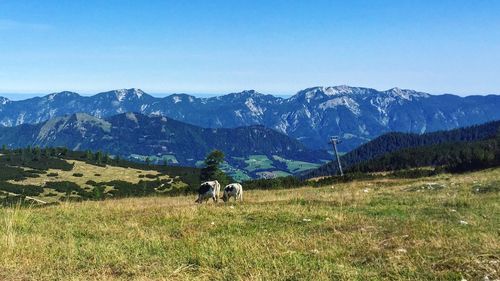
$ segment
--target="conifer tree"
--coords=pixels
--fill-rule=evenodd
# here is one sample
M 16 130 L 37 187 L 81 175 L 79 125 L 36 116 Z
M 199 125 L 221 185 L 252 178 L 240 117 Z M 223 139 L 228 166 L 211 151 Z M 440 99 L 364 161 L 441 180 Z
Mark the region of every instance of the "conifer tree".
M 220 168 L 220 166 L 224 160 L 224 153 L 219 150 L 214 150 L 207 155 L 204 161 L 205 166 L 201 171 L 200 179 L 202 182 L 205 181 L 217 180 L 223 186 L 227 184 L 231 181 L 231 178 L 224 173 Z

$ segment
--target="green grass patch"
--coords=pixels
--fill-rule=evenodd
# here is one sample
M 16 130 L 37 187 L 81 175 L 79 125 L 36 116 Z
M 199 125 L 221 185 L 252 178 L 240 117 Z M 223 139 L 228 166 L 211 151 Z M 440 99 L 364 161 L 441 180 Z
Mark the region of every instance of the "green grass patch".
M 276 155 L 272 155 L 274 160 L 282 162 L 286 164 L 288 171 L 292 173 L 293 174 L 309 170 L 316 168 L 318 168 L 322 164 L 318 164 L 301 161 L 291 160 L 280 157 Z
M 246 171 L 252 172 L 257 170 L 272 169 L 274 168 L 272 160 L 271 160 L 265 155 L 250 155 L 248 159 L 244 161 L 247 165 L 245 168 Z
M 283 171 L 277 170 L 270 170 L 272 171 L 260 172 L 255 173 L 261 178 L 271 178 L 286 177 L 291 175 L 292 174 Z

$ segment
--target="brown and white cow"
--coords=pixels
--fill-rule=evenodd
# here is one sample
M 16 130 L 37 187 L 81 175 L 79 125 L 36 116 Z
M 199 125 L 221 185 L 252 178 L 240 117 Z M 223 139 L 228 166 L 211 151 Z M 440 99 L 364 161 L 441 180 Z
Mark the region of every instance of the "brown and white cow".
M 223 199 L 224 202 L 226 202 L 232 197 L 234 197 L 235 201 L 238 200 L 243 201 L 243 188 L 241 184 L 237 183 L 233 183 L 228 185 L 224 188 L 222 200 Z
M 214 201 L 214 202 L 218 202 L 219 195 L 220 191 L 220 186 L 219 181 L 215 180 L 213 181 L 207 181 L 202 183 L 198 191 L 198 197 L 196 201 L 194 202 L 199 203 L 203 203 L 203 201 L 207 202 L 211 197 Z

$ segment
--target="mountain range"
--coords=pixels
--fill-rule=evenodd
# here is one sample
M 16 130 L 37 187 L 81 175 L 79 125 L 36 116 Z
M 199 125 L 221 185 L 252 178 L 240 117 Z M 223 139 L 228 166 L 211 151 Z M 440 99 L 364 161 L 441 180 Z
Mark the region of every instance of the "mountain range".
M 44 122 L 55 117 L 78 113 L 85 113 L 98 118 L 105 118 L 122 113 L 135 112 L 151 116 L 163 116 L 205 128 L 235 128 L 243 126 L 260 125 L 276 130 L 296 139 L 312 149 L 328 149 L 328 138 L 333 135 L 339 135 L 344 141 L 340 146 L 341 151 L 346 152 L 385 133 L 393 131 L 413 133 L 422 133 L 457 128 L 482 123 L 500 118 L 500 96 L 495 95 L 462 97 L 448 94 L 442 95 L 432 95 L 418 91 L 395 88 L 383 91 L 367 88 L 343 86 L 315 87 L 302 90 L 289 98 L 283 98 L 262 94 L 252 90 L 215 97 L 201 98 L 184 94 L 175 94 L 162 98 L 153 97 L 138 89 L 128 89 L 111 91 L 85 97 L 73 92 L 62 92 L 19 101 L 13 101 L 0 97 L 0 125 L 11 126 Z
M 300 142 L 284 134 L 260 125 L 232 128 L 204 128 L 185 123 L 162 116 L 148 116 L 138 113 L 124 113 L 100 119 L 82 112 L 60 117 L 56 117 L 37 124 L 26 124 L 10 127 L 0 127 L 0 143 L 10 148 L 20 148 L 29 146 L 52 147 L 64 146 L 72 150 L 81 150 L 102 151 L 125 158 L 145 160 L 148 156 L 152 162 L 162 163 L 166 161 L 170 163 L 189 166 L 195 166 L 204 159 L 207 154 L 214 149 L 222 150 L 226 155 L 227 167 L 229 172 L 238 170 L 248 177 L 256 177 L 257 173 L 277 171 L 290 174 L 294 172 L 286 168 L 287 161 L 297 161 L 307 163 L 319 163 L 331 157 L 325 150 L 313 150 L 306 147 Z M 247 166 L 255 166 L 249 157 L 253 155 L 267 158 L 268 165 L 264 167 L 254 167 L 249 170 Z

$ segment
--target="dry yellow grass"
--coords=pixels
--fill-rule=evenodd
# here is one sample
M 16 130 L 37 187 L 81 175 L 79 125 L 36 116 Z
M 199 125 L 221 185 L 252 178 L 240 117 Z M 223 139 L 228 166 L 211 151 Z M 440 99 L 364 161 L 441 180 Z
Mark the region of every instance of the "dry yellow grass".
M 500 169 L 462 175 L 442 175 L 437 177 L 413 180 L 358 181 L 332 187 L 266 191 L 246 191 L 244 203 L 194 205 L 194 196 L 134 198 L 96 202 L 69 203 L 43 208 L 0 208 L 0 280 L 269 280 L 461 280 L 479 280 L 487 276 L 491 279 L 499 278 L 500 266 L 500 209 L 498 189 L 483 193 L 473 192 L 479 187 L 493 187 L 499 183 Z
M 12 180 L 8 182 L 24 185 L 33 185 L 44 186 L 46 182 L 53 181 L 71 181 L 81 186 L 85 186 L 87 181 L 92 180 L 96 182 L 106 182 L 118 179 L 128 182 L 137 183 L 141 180 L 140 175 L 153 175 L 155 176 L 160 174 L 159 172 L 152 170 L 142 170 L 131 168 L 126 168 L 107 165 L 103 167 L 86 163 L 82 161 L 72 160 L 67 160 L 67 162 L 74 165 L 72 170 L 67 171 L 56 169 L 47 169 L 46 174 L 42 174 L 38 177 L 31 177 L 21 181 L 16 181 Z M 159 179 L 168 179 L 169 175 L 161 175 Z M 50 177 L 46 175 L 56 172 L 57 176 L 53 177 Z M 74 174 L 81 174 L 84 176 L 78 177 L 74 176 Z M 99 177 L 95 175 L 99 173 Z
M 141 180 L 151 180 L 145 176 L 156 176 L 160 180 L 172 178 L 167 175 L 161 174 L 157 171 L 151 170 L 144 170 L 107 165 L 105 166 L 98 166 L 86 163 L 82 161 L 74 160 L 66 160 L 68 163 L 73 165 L 73 169 L 68 171 L 57 169 L 48 169 L 45 174 L 41 174 L 37 177 L 29 177 L 21 181 L 9 180 L 8 182 L 19 185 L 26 185 L 45 186 L 47 182 L 57 182 L 66 181 L 75 183 L 82 188 L 93 189 L 93 186 L 86 183 L 89 181 L 93 181 L 97 183 L 106 182 L 117 180 L 133 183 L 137 183 Z M 59 198 L 65 195 L 52 189 L 44 188 L 44 192 L 37 196 L 32 197 L 48 203 L 59 202 Z M 107 186 L 106 191 L 110 191 L 113 187 Z M 184 185 L 184 183 L 177 183 L 174 185 Z M 57 174 L 57 176 L 49 176 L 52 174 Z M 47 196 L 50 194 L 55 194 L 55 196 Z M 24 169 L 29 170 L 29 168 L 20 167 Z M 74 176 L 79 173 L 82 176 Z

